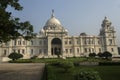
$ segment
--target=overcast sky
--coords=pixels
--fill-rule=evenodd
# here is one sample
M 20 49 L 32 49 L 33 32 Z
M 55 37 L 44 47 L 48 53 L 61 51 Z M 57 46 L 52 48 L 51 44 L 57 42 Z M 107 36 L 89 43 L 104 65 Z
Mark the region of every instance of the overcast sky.
M 9 10 L 13 12 L 13 16 L 18 17 L 22 20 L 20 21 L 26 21 L 26 20 L 31 22 L 31 23 L 34 27 L 34 31 L 37 33 L 42 29 L 46 22 L 51 16 L 51 12 L 53 8 L 55 13 L 56 18 L 58 18 L 62 24 L 66 29 L 68 29 L 70 35 L 78 35 L 82 32 L 85 32 L 90 35 L 98 35 L 101 27 L 102 20 L 103 20 L 106 15 L 110 21 L 111 21 L 113 26 L 114 26 L 116 31 L 117 31 L 117 41 L 120 42 L 119 40 L 120 38 L 120 0 L 20 0 L 20 4 L 24 7 L 23 11 L 12 11 L 14 10 L 9 8 Z

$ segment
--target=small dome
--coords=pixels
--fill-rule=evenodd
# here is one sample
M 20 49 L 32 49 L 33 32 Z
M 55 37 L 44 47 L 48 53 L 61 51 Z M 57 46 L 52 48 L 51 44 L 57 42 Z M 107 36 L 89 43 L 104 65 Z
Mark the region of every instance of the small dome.
M 87 34 L 83 32 L 84 33 L 80 33 L 80 36 L 87 36 Z
M 41 28 L 40 33 L 44 33 L 45 32 L 43 28 L 42 30 Z
M 66 30 L 65 28 L 65 32 L 68 32 L 67 28 Z
M 61 25 L 60 21 L 56 18 L 53 16 L 46 22 L 46 26 L 51 25 Z

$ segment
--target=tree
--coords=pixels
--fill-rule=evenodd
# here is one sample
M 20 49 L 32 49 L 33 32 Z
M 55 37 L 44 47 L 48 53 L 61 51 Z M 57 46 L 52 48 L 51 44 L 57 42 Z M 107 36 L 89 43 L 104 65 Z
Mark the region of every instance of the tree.
M 16 39 L 20 36 L 22 36 L 26 39 L 32 38 L 35 34 L 33 32 L 33 27 L 30 23 L 29 21 L 21 22 L 20 23 L 20 19 L 18 18 L 13 17 L 12 12 L 10 12 L 6 10 L 8 7 L 8 6 L 12 8 L 14 8 L 14 10 L 20 11 L 24 8 L 19 4 L 19 0 L 0 0 L 0 42 L 6 42 L 12 39 Z
M 23 57 L 23 55 L 19 53 L 14 52 L 12 53 L 7 57 L 13 60 L 14 61 L 18 59 Z
M 89 57 L 95 57 L 96 55 L 96 53 L 89 53 Z
M 103 56 L 103 53 L 100 52 L 96 55 L 100 58 L 104 57 Z
M 112 54 L 110 52 L 106 51 L 101 55 L 107 59 L 111 58 L 112 56 Z

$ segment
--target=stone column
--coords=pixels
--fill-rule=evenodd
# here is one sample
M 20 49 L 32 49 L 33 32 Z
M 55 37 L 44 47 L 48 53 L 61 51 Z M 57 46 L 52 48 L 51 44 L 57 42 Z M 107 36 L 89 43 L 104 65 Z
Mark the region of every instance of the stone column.
M 65 57 L 65 49 L 64 45 L 65 47 L 64 39 L 63 35 L 61 39 L 62 45 L 61 53 L 63 57 L 64 55 Z
M 49 56 L 53 55 L 51 53 L 51 42 L 52 38 L 50 37 L 47 38 L 48 42 L 48 56 Z
M 77 56 L 76 52 L 75 41 L 76 43 L 75 37 L 72 37 L 72 41 L 73 49 L 73 56 Z

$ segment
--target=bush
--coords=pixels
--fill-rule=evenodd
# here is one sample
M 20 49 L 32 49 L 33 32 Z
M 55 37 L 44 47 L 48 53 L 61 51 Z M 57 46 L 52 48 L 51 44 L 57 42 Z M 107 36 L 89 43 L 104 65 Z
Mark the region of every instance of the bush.
M 96 55 L 96 53 L 89 53 L 89 57 L 95 57 Z
M 47 80 L 57 80 L 56 75 L 56 73 L 54 71 L 52 66 L 48 65 L 46 65 L 45 68 L 47 72 L 46 73 L 46 77 L 45 75 L 46 79 Z
M 74 66 L 80 66 L 80 62 L 74 62 Z
M 32 56 L 31 59 L 35 59 L 39 56 Z
M 112 54 L 110 52 L 106 51 L 101 55 L 107 59 L 111 58 L 112 56 Z
M 12 53 L 7 57 L 13 60 L 14 61 L 23 57 L 23 55 L 19 53 L 14 52 Z
M 100 52 L 96 55 L 100 58 L 104 57 L 103 56 L 102 54 L 104 54 Z
M 60 61 L 59 66 L 64 69 L 64 72 L 68 72 L 70 69 L 74 67 L 74 64 L 72 62 L 64 61 L 62 62 L 61 63 Z
M 99 65 L 110 66 L 120 66 L 120 62 L 99 62 Z
M 97 71 L 95 71 L 88 69 L 84 69 L 80 70 L 77 74 L 76 73 L 74 77 L 75 79 L 73 80 L 101 80 L 101 79 Z
M 58 66 L 59 68 L 60 64 L 60 61 L 54 61 L 49 64 L 53 66 Z

